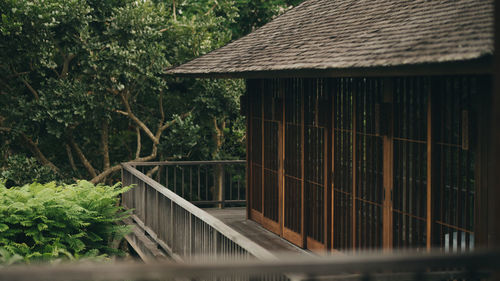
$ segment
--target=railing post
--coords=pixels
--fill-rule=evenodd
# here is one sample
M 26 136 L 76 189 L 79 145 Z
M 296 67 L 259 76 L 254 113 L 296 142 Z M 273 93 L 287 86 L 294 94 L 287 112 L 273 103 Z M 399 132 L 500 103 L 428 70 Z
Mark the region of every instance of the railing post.
M 143 201 L 142 207 L 143 213 L 143 217 L 145 225 L 147 225 L 147 213 L 146 202 L 147 192 L 146 183 L 141 181 L 143 189 L 142 201 Z
M 193 257 L 195 253 L 194 254 L 195 245 L 195 241 L 194 232 L 193 227 L 194 229 L 193 215 L 190 213 L 188 213 L 189 223 L 189 247 L 190 245 L 189 253 L 190 257 Z
M 172 252 L 174 252 L 174 248 L 175 246 L 173 229 L 174 225 L 174 209 L 173 205 L 174 203 L 171 199 L 170 201 L 170 211 L 169 226 L 169 230 L 168 228 L 169 234 L 168 232 L 170 243 L 171 241 L 171 245 L 169 245 L 172 250 Z
M 159 192 L 153 189 L 155 196 L 154 213 L 156 217 L 154 219 L 154 228 L 155 232 L 160 233 L 160 219 L 158 219 L 162 216 L 160 215 L 159 200 Z
M 213 255 L 215 256 L 219 253 L 218 246 L 218 237 L 217 233 L 218 234 L 217 230 L 214 229 L 213 232 L 214 238 L 213 236 L 214 241 L 213 239 L 214 245 L 214 251 Z
M 222 208 L 226 207 L 225 206 L 225 166 L 221 164 L 221 193 L 220 197 L 222 202 L 221 205 Z

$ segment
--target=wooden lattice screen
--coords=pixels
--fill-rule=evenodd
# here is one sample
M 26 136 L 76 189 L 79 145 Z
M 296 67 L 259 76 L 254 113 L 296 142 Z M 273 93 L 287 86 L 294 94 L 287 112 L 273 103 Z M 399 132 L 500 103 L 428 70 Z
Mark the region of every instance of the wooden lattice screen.
M 476 193 L 479 174 L 475 165 L 477 156 L 475 127 L 478 122 L 475 118 L 478 77 L 456 77 L 343 78 L 307 79 L 300 78 L 247 80 L 248 101 L 249 195 L 249 217 L 298 246 L 317 250 L 330 248 L 343 250 L 347 249 L 398 248 L 402 247 L 425 248 L 436 246 L 451 250 L 459 250 L 474 247 Z

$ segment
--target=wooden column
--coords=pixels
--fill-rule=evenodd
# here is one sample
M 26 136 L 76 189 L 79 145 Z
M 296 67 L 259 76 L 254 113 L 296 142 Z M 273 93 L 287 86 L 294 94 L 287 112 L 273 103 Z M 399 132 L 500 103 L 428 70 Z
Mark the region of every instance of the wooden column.
M 495 0 L 495 46 L 494 63 L 493 84 L 493 88 L 491 108 L 490 133 L 491 135 L 489 145 L 491 153 L 489 158 L 490 162 L 488 173 L 488 246 L 489 248 L 493 247 L 500 248 L 500 221 L 498 216 L 500 215 L 500 204 L 497 203 L 500 198 L 500 131 L 499 127 L 500 117 L 500 26 L 500 3 Z M 497 273 L 495 280 L 499 280 L 500 279 Z
M 245 191 L 246 199 L 246 218 L 249 219 L 251 218 L 251 206 L 252 202 L 251 193 L 251 176 L 252 162 L 250 150 L 251 146 L 250 147 L 252 137 L 251 132 L 251 117 L 252 117 L 251 113 L 252 109 L 250 105 L 250 94 L 248 90 L 248 79 L 245 81 L 246 85 L 246 96 L 244 97 L 245 101 L 245 105 L 241 105 L 240 106 L 245 106 L 246 126 L 246 175 L 245 173 L 246 179 L 246 187 Z

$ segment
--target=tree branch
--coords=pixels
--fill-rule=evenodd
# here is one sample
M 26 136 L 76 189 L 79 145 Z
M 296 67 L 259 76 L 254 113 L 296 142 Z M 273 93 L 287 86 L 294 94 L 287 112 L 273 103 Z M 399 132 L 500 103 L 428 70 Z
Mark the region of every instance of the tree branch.
M 21 75 L 29 74 L 31 72 L 29 71 L 25 71 L 23 72 L 17 73 L 7 76 L 8 80 L 9 79 L 15 78 Z
M 14 70 L 16 69 L 12 68 L 12 71 L 17 77 L 18 75 L 24 84 L 33 95 L 37 101 L 38 99 L 39 101 L 39 95 L 37 91 L 33 88 L 27 80 L 23 78 L 21 74 Z
M 65 146 L 68 158 L 68 160 L 73 171 L 77 172 L 77 168 L 75 164 L 71 149 L 71 148 L 66 142 Z
M 97 175 L 90 180 L 93 184 L 99 183 L 105 180 L 106 178 L 107 177 L 113 173 L 119 171 L 121 168 L 121 166 L 122 165 L 118 164 L 107 169 L 98 175 Z
M 47 166 L 54 172 L 58 174 L 60 174 L 60 170 L 49 160 L 48 160 L 38 147 L 38 146 L 33 140 L 23 133 L 19 133 L 19 136 L 21 139 L 32 153 L 37 160 L 42 164 Z M 4 127 L 0 127 L 0 131 L 9 132 L 13 132 L 12 128 Z
M 108 91 L 114 94 L 119 94 L 122 100 L 122 102 L 126 110 L 126 112 L 120 110 L 116 110 L 117 113 L 127 116 L 136 123 L 137 141 L 137 146 L 135 158 L 136 159 L 130 160 L 136 162 L 144 162 L 153 160 L 157 157 L 158 151 L 158 147 L 159 141 L 163 132 L 168 128 L 177 122 L 178 118 L 164 124 L 163 125 L 164 113 L 162 115 L 162 120 L 159 124 L 156 134 L 154 135 L 148 127 L 133 114 L 129 103 L 126 96 L 123 92 L 113 91 L 108 89 Z M 140 157 L 141 147 L 141 130 L 144 131 L 153 142 L 151 153 L 150 155 L 144 157 Z M 113 166 L 106 169 L 98 175 L 94 176 L 91 181 L 93 184 L 98 183 L 103 181 L 111 174 L 120 170 L 122 166 L 118 164 Z M 181 119 L 185 118 L 191 114 L 191 111 L 190 111 L 181 115 Z M 159 109 L 163 112 L 163 108 L 161 105 Z M 161 103 L 161 97 L 160 100 Z
M 48 160 L 38 147 L 38 145 L 30 138 L 23 133 L 20 133 L 19 135 L 22 141 L 26 144 L 28 148 L 33 154 L 38 161 L 44 165 L 48 166 L 52 171 L 58 174 L 60 174 L 59 170 L 52 162 Z
M 12 92 L 12 88 L 2 79 L 0 79 L 1 84 L 3 84 L 5 88 L 11 92 Z M 4 94 L 7 94 L 3 92 L 1 92 Z
M 37 91 L 23 78 L 21 78 L 21 79 L 25 85 L 34 96 L 36 100 L 39 100 L 39 96 Z
M 121 114 L 125 116 L 129 116 L 130 115 L 126 112 L 119 110 L 115 110 L 115 112 Z
M 149 128 L 140 120 L 133 114 L 131 108 L 127 99 L 123 92 L 120 92 L 120 97 L 121 95 L 122 102 L 126 109 L 127 114 L 128 112 L 128 117 L 134 121 L 146 134 L 153 142 L 153 143 L 157 145 L 159 141 L 153 134 Z
M 95 184 L 101 182 L 106 179 L 106 177 L 113 173 L 118 171 L 121 169 L 121 165 L 117 164 L 103 171 L 103 172 L 91 179 L 90 183 L 91 182 Z M 152 160 L 156 158 L 157 154 L 157 149 L 155 145 L 151 154 L 151 155 L 145 157 L 139 158 L 132 160 L 134 162 L 144 162 Z
M 109 142 L 108 144 L 109 138 L 109 125 L 107 121 L 103 122 L 102 121 L 101 134 L 101 146 L 103 158 L 103 170 L 107 170 L 110 166 L 109 149 Z
M 67 56 L 62 56 L 64 57 L 64 61 L 63 66 L 61 72 L 59 76 L 61 78 L 65 78 L 67 75 L 69 70 L 69 66 L 70 62 L 77 56 L 74 54 L 70 54 Z
M 175 0 L 173 0 L 173 17 L 174 21 L 178 20 L 176 18 L 176 7 Z
M 168 122 L 167 122 L 161 126 L 159 128 L 157 132 L 156 137 L 159 139 L 164 130 L 165 130 L 176 123 L 177 121 L 177 119 L 175 119 Z M 192 111 L 192 110 L 190 111 L 185 113 L 180 116 L 181 119 L 183 119 L 190 115 Z
M 141 147 L 141 135 L 139 127 L 134 127 L 136 128 L 137 142 L 137 146 L 135 156 L 135 158 L 139 158 L 140 157 Z
M 93 178 L 97 176 L 97 174 L 95 170 L 91 164 L 87 159 L 84 154 L 71 135 L 72 134 L 68 134 L 67 139 L 68 142 L 72 149 L 73 149 L 91 177 Z
M 165 119 L 165 115 L 163 107 L 163 91 L 160 91 L 159 100 L 159 108 L 161 116 L 160 126 L 164 123 Z
M 159 168 L 158 164 L 157 166 L 154 167 L 148 171 L 146 175 L 151 178 L 153 175 L 153 174 L 157 172 Z

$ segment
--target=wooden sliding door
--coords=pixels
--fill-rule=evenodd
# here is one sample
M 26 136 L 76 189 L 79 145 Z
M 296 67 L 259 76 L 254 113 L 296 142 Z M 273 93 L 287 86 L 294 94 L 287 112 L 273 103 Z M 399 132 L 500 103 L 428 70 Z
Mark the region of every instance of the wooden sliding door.
M 262 196 L 264 187 L 263 180 L 263 152 L 263 136 L 262 99 L 263 95 L 262 86 L 257 80 L 247 80 L 247 90 L 249 103 L 248 110 L 249 125 L 247 137 L 249 145 L 248 146 L 250 151 L 246 154 L 249 155 L 248 164 L 248 168 L 249 180 L 247 184 L 249 189 L 248 205 L 249 211 L 249 217 L 257 222 L 262 222 L 263 212 Z
M 393 248 L 407 247 L 426 249 L 433 247 L 441 248 L 445 250 L 456 251 L 474 248 L 474 217 L 478 177 L 475 167 L 477 135 L 474 130 L 479 125 L 475 119 L 477 108 L 477 77 L 467 76 L 448 77 L 412 77 L 395 79 L 394 106 L 394 119 L 393 210 Z
M 326 249 L 326 237 L 327 225 L 326 220 L 327 180 L 327 165 L 326 160 L 327 156 L 328 128 L 330 113 L 330 96 L 327 91 L 327 81 L 323 79 L 311 79 L 306 81 L 305 90 L 306 94 L 303 99 L 304 107 L 304 123 L 303 127 L 304 133 L 304 156 L 304 181 L 305 207 L 307 248 L 314 250 L 322 250 Z
M 281 179 L 280 171 L 282 163 L 281 145 L 282 141 L 282 135 L 281 130 L 282 122 L 282 118 L 280 102 L 280 86 L 278 78 L 271 80 L 266 80 L 262 81 L 263 93 L 262 103 L 263 113 L 263 183 L 263 197 L 262 201 L 263 207 L 263 213 L 262 224 L 268 229 L 277 234 L 281 234 L 280 221 L 280 207 L 282 202 L 280 197 Z
M 303 104 L 304 88 L 304 84 L 302 79 L 288 79 L 285 84 L 284 110 L 285 114 L 284 129 L 284 178 L 283 197 L 284 201 L 283 228 L 283 237 L 293 243 L 301 247 L 305 246 L 304 234 L 305 230 L 304 223 L 304 182 L 303 178 L 304 170 L 303 146 L 304 140 L 303 114 L 304 108 Z
M 341 250 L 351 249 L 404 248 L 428 249 L 438 247 L 455 251 L 473 248 L 476 243 L 477 197 L 481 183 L 477 138 L 478 82 L 487 80 L 471 76 L 443 77 L 343 78 L 315 79 L 303 78 L 248 80 L 249 110 L 248 119 L 249 217 L 298 246 L 316 250 L 331 248 Z
M 248 115 L 250 119 L 248 132 L 250 133 L 248 137 L 250 151 L 249 156 L 249 185 L 250 190 L 249 207 L 249 214 L 250 218 L 260 223 L 268 229 L 280 235 L 280 208 L 281 204 L 280 195 L 280 189 L 281 177 L 280 179 L 281 155 L 280 151 L 282 138 L 280 133 L 281 123 L 281 114 L 279 110 L 279 100 L 280 92 L 279 85 L 277 80 L 247 80 L 247 90 L 250 102 L 249 107 L 250 111 Z
M 427 249 L 435 247 L 456 251 L 473 248 L 475 243 L 476 194 L 480 180 L 476 163 L 477 154 L 476 141 L 478 90 L 478 78 L 469 76 L 455 77 L 442 77 L 357 78 L 334 79 L 335 89 L 331 91 L 333 99 L 333 168 L 332 219 L 331 223 L 332 249 L 406 248 Z
M 377 123 L 376 109 L 382 99 L 382 88 L 381 81 L 377 79 L 361 79 L 343 78 L 337 80 L 335 89 L 332 93 L 334 97 L 333 106 L 333 156 L 333 221 L 332 246 L 336 249 L 362 249 L 377 248 L 382 246 L 383 229 L 383 146 L 383 139 L 376 131 Z
M 333 174 L 333 224 L 333 232 L 332 236 L 333 240 L 332 244 L 334 249 L 345 250 L 351 249 L 354 243 L 353 226 L 353 215 L 354 211 L 353 206 L 354 195 L 353 190 L 353 173 L 354 153 L 353 149 L 354 123 L 354 108 L 353 79 L 345 78 L 336 80 L 335 88 L 332 90 L 333 100 L 333 153 L 334 157 Z
M 286 79 L 284 83 L 284 147 L 283 214 L 283 237 L 297 245 L 314 250 L 326 250 L 326 233 L 327 229 L 326 216 L 327 184 L 326 177 L 327 171 L 326 166 L 329 113 L 329 97 L 325 89 L 325 79 Z
M 355 135 L 353 143 L 355 144 L 354 159 L 354 204 L 353 208 L 354 212 L 354 230 L 355 236 L 354 240 L 356 249 L 374 249 L 382 247 L 383 227 L 383 194 L 384 190 L 383 183 L 383 138 L 377 131 L 377 122 L 381 122 L 377 113 L 377 107 L 382 101 L 382 84 L 380 79 L 357 79 L 354 102 Z
M 428 107 L 430 91 L 429 78 L 398 78 L 394 79 L 393 108 L 393 164 L 392 217 L 393 223 L 392 244 L 394 248 L 410 247 L 415 248 L 427 248 L 428 208 L 428 192 L 427 188 L 428 176 L 427 172 L 429 155 L 428 146 Z
M 251 149 L 249 162 L 250 172 L 250 218 L 260 223 L 266 228 L 299 246 L 315 250 L 326 249 L 327 219 L 327 164 L 329 128 L 330 98 L 325 89 L 325 79 L 267 79 L 265 80 L 247 80 L 247 88 L 250 101 L 249 148 Z
M 435 124 L 438 128 L 435 138 L 436 170 L 436 188 L 434 189 L 435 205 L 432 224 L 433 230 L 433 244 L 446 250 L 453 251 L 459 251 L 474 248 L 475 238 L 474 209 L 478 187 L 475 182 L 479 182 L 476 172 L 477 155 L 476 150 L 477 138 L 475 133 L 477 129 L 477 115 L 473 105 L 478 103 L 476 98 L 478 94 L 478 79 L 474 77 L 445 77 L 436 90 L 436 94 L 433 99 L 438 109 L 435 114 L 436 118 Z

